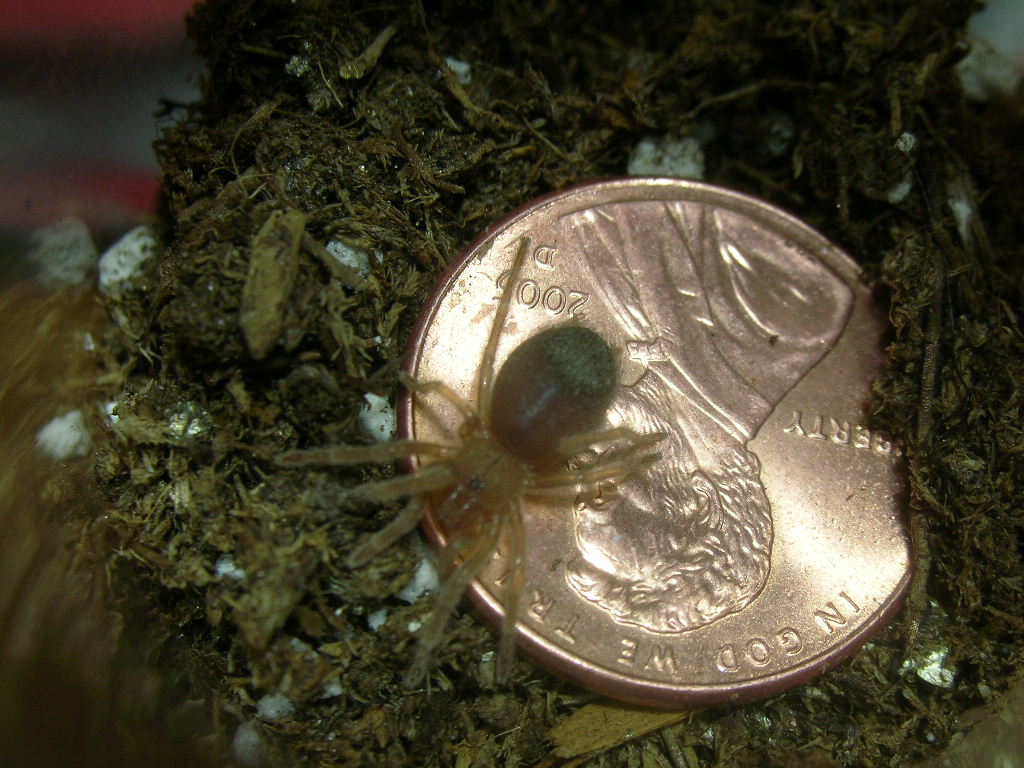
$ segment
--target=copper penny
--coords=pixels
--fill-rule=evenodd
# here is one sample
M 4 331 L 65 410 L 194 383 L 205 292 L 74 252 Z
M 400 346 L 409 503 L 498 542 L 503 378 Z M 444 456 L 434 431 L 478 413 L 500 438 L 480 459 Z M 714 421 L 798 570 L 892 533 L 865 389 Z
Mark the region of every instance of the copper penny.
M 535 200 L 482 235 L 444 277 L 417 324 L 407 370 L 416 380 L 442 380 L 472 404 L 475 375 L 519 239 L 529 237 L 533 251 L 520 275 L 497 353 L 497 365 L 526 338 L 555 323 L 578 322 L 602 334 L 619 353 L 622 385 L 608 415 L 609 424 L 667 433 L 657 465 L 621 483 L 579 488 L 524 503 L 528 576 L 517 628 L 518 643 L 533 659 L 595 691 L 635 703 L 666 706 L 718 703 L 767 695 L 806 680 L 851 654 L 895 613 L 909 585 L 911 554 L 905 522 L 899 452 L 887 437 L 865 426 L 865 402 L 880 363 L 886 322 L 851 258 L 801 222 L 762 201 L 724 189 L 676 179 L 634 178 L 582 185 Z M 452 442 L 461 417 L 444 403 L 423 395 L 404 400 L 400 410 L 402 437 Z M 503 564 L 499 550 L 471 588 L 471 595 L 487 617 L 500 622 Z M 424 527 L 435 544 L 444 544 L 444 532 L 428 517 Z

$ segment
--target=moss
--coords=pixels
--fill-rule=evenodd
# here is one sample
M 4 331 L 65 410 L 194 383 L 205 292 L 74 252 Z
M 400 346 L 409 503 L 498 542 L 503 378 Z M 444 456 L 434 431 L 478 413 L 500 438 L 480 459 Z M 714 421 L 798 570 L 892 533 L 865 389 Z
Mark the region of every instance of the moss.
M 116 584 L 137 591 L 141 569 L 165 620 L 186 636 L 195 668 L 230 717 L 250 720 L 261 692 L 278 689 L 298 704 L 292 719 L 258 725 L 276 764 L 529 765 L 547 755 L 549 729 L 592 698 L 520 661 L 507 689 L 491 686 L 486 653 L 495 647 L 488 630 L 468 611 L 453 622 L 427 694 L 398 688 L 411 645 L 407 625 L 424 617 L 429 600 L 409 606 L 397 597 L 421 555 L 407 542 L 354 574 L 339 564 L 355 540 L 394 511 L 338 500 L 338 490 L 382 468 L 304 474 L 277 471 L 270 457 L 288 447 L 358 440 L 357 415 L 364 392 L 393 396 L 397 364 L 420 304 L 443 268 L 490 222 L 536 196 L 570 183 L 622 174 L 631 149 L 645 136 L 701 136 L 710 182 L 750 192 L 793 211 L 859 258 L 889 304 L 894 327 L 890 364 L 877 384 L 874 419 L 905 442 L 919 531 L 920 575 L 906 614 L 874 643 L 838 669 L 773 700 L 701 713 L 585 759 L 585 765 L 659 764 L 693 758 L 714 765 L 899 765 L 932 753 L 950 742 L 959 712 L 982 702 L 1021 669 L 1022 390 L 1022 195 L 1021 110 L 1018 104 L 983 107 L 965 102 L 951 66 L 964 54 L 961 29 L 975 2 L 828 2 L 793 5 L 723 0 L 655 5 L 533 2 L 360 5 L 313 0 L 209 1 L 194 8 L 188 27 L 208 65 L 202 99 L 157 141 L 171 231 L 169 247 L 147 290 L 119 301 L 107 340 L 122 384 L 118 427 L 97 469 L 110 506 L 114 563 L 135 563 Z M 243 331 L 247 280 L 262 227 L 287 210 L 303 213 L 295 273 L 275 319 L 284 331 L 257 356 Z M 929 684 L 903 663 L 943 647 L 956 680 L 949 688 Z M 367 251 L 371 268 L 365 281 L 324 254 L 331 239 Z M 963 234 L 947 200 L 954 194 L 977 210 Z M 460 83 L 444 57 L 471 63 L 472 81 Z M 377 633 L 367 629 L 366 615 L 385 607 L 389 618 Z M 911 193 L 895 205 L 886 195 L 908 179 Z M 904 131 L 918 139 L 909 155 L 894 145 Z

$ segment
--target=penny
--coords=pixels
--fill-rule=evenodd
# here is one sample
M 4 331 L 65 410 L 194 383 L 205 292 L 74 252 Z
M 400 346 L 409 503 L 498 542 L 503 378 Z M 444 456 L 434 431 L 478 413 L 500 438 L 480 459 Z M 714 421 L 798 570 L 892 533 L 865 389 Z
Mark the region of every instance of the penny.
M 576 323 L 600 333 L 617 352 L 621 386 L 607 414 L 607 424 L 666 434 L 657 464 L 625 480 L 525 500 L 522 511 L 527 541 L 526 585 L 516 629 L 519 646 L 539 663 L 599 693 L 640 704 L 674 706 L 728 702 L 768 695 L 811 678 L 854 652 L 895 614 L 909 585 L 911 553 L 906 527 L 899 451 L 886 435 L 864 426 L 867 396 L 880 364 L 886 321 L 852 259 L 800 221 L 760 200 L 720 188 L 676 179 L 634 178 L 587 184 L 542 197 L 509 216 L 474 242 L 445 275 L 416 325 L 406 369 L 417 381 L 441 380 L 472 404 L 476 372 L 516 248 L 525 236 L 533 249 L 517 281 L 497 352 L 497 366 L 524 340 L 555 324 Z M 418 394 L 399 405 L 402 437 L 452 442 L 461 416 L 438 399 Z M 500 549 L 470 588 L 471 597 L 490 620 L 501 622 L 504 566 Z M 441 547 L 445 534 L 428 515 L 424 525 L 428 538 Z M 571 459 L 582 466 L 597 458 L 594 450 Z

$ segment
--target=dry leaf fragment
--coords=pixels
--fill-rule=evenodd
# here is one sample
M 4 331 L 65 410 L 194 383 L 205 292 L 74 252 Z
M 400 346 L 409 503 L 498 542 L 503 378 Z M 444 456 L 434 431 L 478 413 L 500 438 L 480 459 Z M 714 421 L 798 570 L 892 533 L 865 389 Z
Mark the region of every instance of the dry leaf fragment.
M 305 216 L 300 210 L 292 209 L 285 211 L 273 211 L 252 241 L 248 275 L 244 286 L 240 311 L 240 323 L 250 354 L 257 360 L 263 359 L 280 337 L 283 327 L 286 302 L 292 290 L 298 269 L 298 252 L 305 226 Z
M 383 30 L 360 55 L 348 61 L 341 65 L 339 73 L 343 79 L 358 79 L 362 77 L 373 68 L 386 46 L 397 30 L 394 25 L 389 25 Z
M 624 704 L 608 703 L 604 704 L 591 704 L 582 708 L 550 730 L 547 737 L 555 744 L 552 753 L 557 758 L 566 759 L 605 750 L 679 721 L 688 716 L 690 711 L 664 711 Z

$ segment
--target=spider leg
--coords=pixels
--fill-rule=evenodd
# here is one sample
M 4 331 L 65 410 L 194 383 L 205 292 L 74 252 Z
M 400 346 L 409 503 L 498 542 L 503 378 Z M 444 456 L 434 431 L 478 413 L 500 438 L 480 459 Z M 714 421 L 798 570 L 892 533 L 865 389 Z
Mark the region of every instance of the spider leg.
M 342 491 L 342 498 L 366 498 L 371 497 L 376 501 L 384 501 L 406 495 L 425 493 L 437 490 L 453 482 L 454 472 L 446 461 L 440 461 L 428 465 L 416 473 L 396 476 L 369 482 Z
M 356 568 L 365 564 L 415 528 L 422 518 L 425 512 L 425 505 L 422 496 L 413 496 L 402 511 L 388 525 L 374 533 L 351 552 L 346 560 L 346 565 L 350 568 Z
M 437 380 L 419 382 L 404 372 L 399 372 L 399 378 L 403 385 L 411 392 L 422 394 L 436 393 L 458 410 L 464 420 L 475 421 L 477 416 L 473 408 L 450 387 L 445 383 Z
M 593 484 L 611 480 L 623 480 L 634 473 L 650 467 L 662 457 L 657 453 L 646 454 L 638 457 L 633 455 L 635 451 L 631 450 L 628 455 L 605 462 L 599 462 L 593 466 L 574 471 L 569 470 L 533 476 L 528 482 L 529 489 L 542 489 L 563 486 Z
M 517 282 L 529 251 L 531 240 L 523 235 L 513 261 L 508 280 L 499 301 L 479 366 L 476 387 L 478 410 L 483 419 L 487 420 L 491 411 L 492 383 L 494 375 L 494 363 L 499 340 L 509 311 Z
M 563 454 L 568 456 L 576 453 L 594 444 L 623 440 L 630 441 L 630 451 L 634 448 L 642 449 L 655 444 L 669 436 L 666 432 L 641 433 L 627 426 L 619 426 L 612 428 L 580 433 L 562 438 L 559 442 L 559 449 Z
M 470 550 L 465 553 L 462 564 L 447 577 L 443 584 L 432 612 L 426 623 L 421 629 L 413 662 L 403 679 L 403 683 L 406 688 L 413 688 L 421 682 L 432 661 L 432 654 L 440 642 L 449 617 L 465 590 L 492 555 L 498 535 L 497 525 L 491 531 L 475 540 Z
M 508 559 L 510 574 L 504 586 L 504 613 L 501 629 L 496 677 L 499 683 L 503 683 L 507 678 L 514 660 L 516 629 L 516 623 L 519 613 L 519 607 L 525 584 L 525 533 L 519 503 L 514 501 L 507 517 L 509 525 Z
M 440 554 L 437 569 L 442 578 L 453 572 L 458 558 L 468 542 L 482 535 L 482 531 L 477 524 L 479 516 L 474 517 L 473 513 L 476 509 L 476 500 L 464 483 L 458 485 L 449 495 L 433 512 L 433 516 L 441 528 L 446 532 L 447 544 Z
M 289 451 L 277 454 L 274 458 L 275 464 L 285 467 L 293 467 L 311 465 L 327 465 L 342 466 L 362 463 L 385 462 L 412 456 L 423 455 L 445 458 L 456 452 L 457 448 L 416 440 L 396 440 L 391 442 L 374 445 L 359 446 L 341 445 Z

